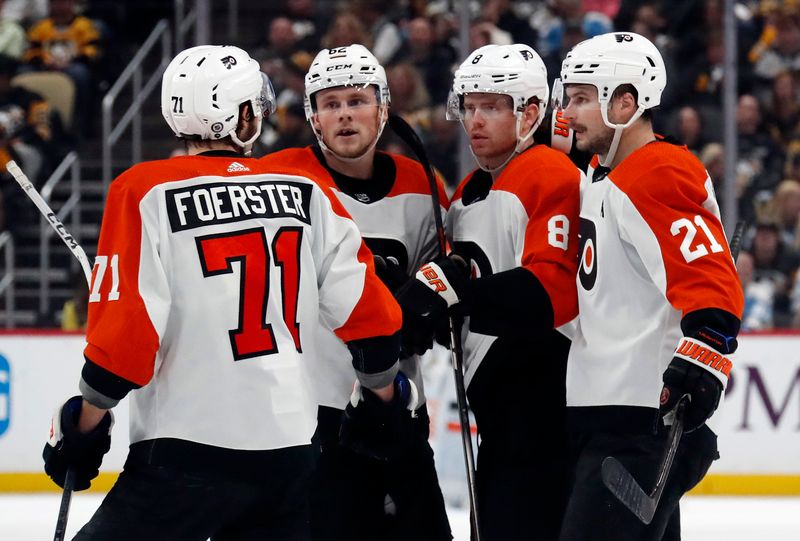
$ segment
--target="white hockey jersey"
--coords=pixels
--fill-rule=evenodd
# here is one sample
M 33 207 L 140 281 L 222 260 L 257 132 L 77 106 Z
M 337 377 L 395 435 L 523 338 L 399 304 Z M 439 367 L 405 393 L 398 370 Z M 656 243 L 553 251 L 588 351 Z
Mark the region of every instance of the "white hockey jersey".
M 574 284 L 578 250 L 577 227 L 581 173 L 564 154 L 543 145 L 535 145 L 512 159 L 490 188 L 475 196 L 470 193 L 481 180 L 473 172 L 463 181 L 453 196 L 447 218 L 447 233 L 454 251 L 470 259 L 472 277 L 486 276 L 523 266 L 534 274 L 547 292 L 553 307 L 555 325 L 559 326 L 574 318 L 577 310 Z M 465 367 L 465 381 L 468 385 L 496 337 L 470 331 L 468 317 L 462 330 L 462 338 Z
M 396 302 L 374 273 L 373 260 L 351 219 L 330 191 L 309 179 L 307 173 L 289 168 L 267 167 L 254 159 L 200 155 L 144 163 L 131 168 L 112 183 L 103 220 L 90 298 L 86 358 L 110 373 L 142 387 L 131 393 L 131 442 L 161 438 L 174 438 L 227 449 L 266 450 L 308 444 L 316 424 L 316 408 L 311 395 L 309 356 L 314 356 L 314 331 L 322 324 L 344 341 L 395 334 L 400 328 L 401 314 Z
M 420 163 L 400 155 L 377 153 L 374 177 L 369 180 L 334 178 L 324 164 L 322 152 L 316 146 L 285 150 L 265 156 L 261 162 L 292 165 L 308 170 L 315 178 L 320 179 L 330 188 L 356 223 L 367 245 L 374 254 L 396 259 L 408 276 L 412 276 L 420 266 L 436 257 L 438 250 L 430 187 L 424 170 Z M 345 408 L 353 389 L 354 375 L 350 360 L 351 356 L 345 344 L 334 334 L 322 331 L 318 335 L 319 354 L 313 359 L 317 394 L 320 405 L 341 409 Z M 425 401 L 423 382 L 417 355 L 401 361 L 400 369 L 414 381 L 420 393 L 420 404 Z M 442 183 L 437 178 L 441 211 L 445 217 L 448 204 Z M 373 183 L 361 191 L 341 185 L 348 181 L 357 183 Z M 377 183 L 384 187 L 374 194 L 366 188 L 374 188 Z
M 605 177 L 591 181 L 598 158 L 592 161 L 581 194 L 581 260 L 577 278 L 579 314 L 567 365 L 567 407 L 620 406 L 658 408 L 663 374 L 682 336 L 680 321 L 687 313 L 706 308 L 720 309 L 741 318 L 743 303 L 742 292 L 720 219 L 712 183 L 703 166 L 686 148 L 661 141 L 655 141 L 635 151 Z

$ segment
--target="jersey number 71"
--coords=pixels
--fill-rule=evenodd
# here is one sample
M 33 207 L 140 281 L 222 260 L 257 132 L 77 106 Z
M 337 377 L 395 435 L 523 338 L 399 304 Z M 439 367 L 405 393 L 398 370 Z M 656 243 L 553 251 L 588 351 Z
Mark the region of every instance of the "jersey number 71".
M 280 286 L 281 291 L 282 319 L 293 339 L 296 350 L 301 351 L 297 311 L 300 277 L 300 250 L 303 230 L 299 227 L 283 227 L 277 231 L 270 246 L 264 228 L 256 228 L 199 237 L 196 242 L 204 277 L 211 277 L 234 272 L 232 265 L 234 261 L 240 262 L 239 326 L 228 331 L 234 360 L 240 360 L 278 352 L 272 325 L 266 321 L 270 287 L 271 257 L 281 272 Z

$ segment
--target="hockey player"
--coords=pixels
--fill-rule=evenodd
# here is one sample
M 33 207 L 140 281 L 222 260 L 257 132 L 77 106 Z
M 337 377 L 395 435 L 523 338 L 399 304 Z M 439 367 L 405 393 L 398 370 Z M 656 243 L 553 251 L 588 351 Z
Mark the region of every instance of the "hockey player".
M 374 272 L 373 261 L 354 224 L 335 197 L 297 168 L 269 166 L 246 156 L 260 131 L 262 114 L 275 108 L 271 87 L 255 61 L 237 47 L 199 46 L 179 53 L 165 71 L 162 84 L 162 114 L 173 132 L 185 141 L 189 156 L 139 164 L 120 175 L 110 187 L 96 258 L 80 396 L 69 399 L 56 414 L 44 453 L 46 472 L 62 487 L 68 470 L 75 475 L 75 490 L 87 489 L 110 445 L 111 409 L 129 393 L 131 402 L 130 450 L 122 475 L 77 539 L 226 539 L 308 540 L 307 483 L 312 463 L 310 440 L 316 423 L 307 359 L 314 354 L 314 330 L 320 324 L 332 330 L 351 350 L 364 398 L 355 410 L 369 410 L 375 419 L 402 408 L 393 386 L 399 352 L 400 309 Z
M 685 148 L 653 135 L 650 110 L 658 105 L 668 78 L 658 49 L 644 37 L 631 33 L 610 33 L 583 42 L 574 47 L 562 63 L 561 80 L 554 85 L 554 95 L 575 135 L 578 149 L 596 154 L 582 190 L 580 267 L 577 279 L 579 315 L 567 366 L 567 408 L 574 476 L 560 540 L 660 540 L 670 520 L 671 539 L 680 539 L 675 510 L 680 496 L 699 481 L 717 455 L 715 435 L 705 424 L 720 403 L 731 365 L 728 356 L 735 351 L 743 304 L 742 292 L 720 219 L 711 179 L 699 161 Z M 670 423 L 676 405 L 686 394 L 690 398 L 684 415 L 686 432 L 653 523 L 645 526 L 606 489 L 600 477 L 602 459 L 610 455 L 617 457 L 647 491 L 653 486 L 666 434 L 662 419 Z M 557 89 L 564 84 L 566 97 Z
M 375 150 L 386 121 L 391 100 L 385 70 L 368 49 L 358 44 L 320 51 L 305 77 L 305 111 L 319 145 L 283 151 L 266 156 L 263 163 L 297 165 L 327 184 L 356 222 L 365 241 L 380 264 L 379 274 L 391 289 L 396 289 L 424 262 L 434 257 L 437 251 L 436 231 L 431 206 L 431 189 L 421 164 L 408 158 Z M 452 538 L 428 440 L 429 422 L 418 356 L 408 354 L 401 361 L 401 372 L 414 382 L 420 394 L 414 420 L 414 434 L 403 452 L 394 456 L 364 456 L 339 443 L 341 418 L 348 403 L 354 376 L 347 347 L 333 332 L 319 332 L 318 342 L 319 354 L 313 360 L 319 399 L 318 427 L 314 440 L 322 454 L 311 483 L 312 529 L 314 540 L 373 540 L 376 527 L 383 532 L 381 539 L 448 540 Z M 448 203 L 440 182 L 439 195 L 443 213 Z
M 450 306 L 465 317 L 462 335 L 468 400 L 476 418 L 480 439 L 477 463 L 477 493 L 481 539 L 504 541 L 527 539 L 553 540 L 557 537 L 565 500 L 566 472 L 564 419 L 566 358 L 570 342 L 553 328 L 575 318 L 576 302 L 574 281 L 577 270 L 579 189 L 581 174 L 565 155 L 531 139 L 544 116 L 549 96 L 546 71 L 540 56 L 527 45 L 490 45 L 477 49 L 457 68 L 448 107 L 449 117 L 462 122 L 479 169 L 469 174 L 454 193 L 447 217 L 447 231 L 455 256 L 427 264 L 397 297 L 405 313 L 433 321 Z M 470 281 L 458 268 L 462 259 L 469 264 Z

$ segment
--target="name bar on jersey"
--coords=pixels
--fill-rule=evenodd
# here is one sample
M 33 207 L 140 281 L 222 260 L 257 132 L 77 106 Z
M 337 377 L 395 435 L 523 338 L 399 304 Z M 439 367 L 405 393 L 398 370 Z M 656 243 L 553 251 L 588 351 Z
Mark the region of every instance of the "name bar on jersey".
M 252 183 L 235 182 L 224 182 L 190 186 L 166 191 L 167 210 L 172 231 L 176 232 L 208 225 L 223 224 L 257 218 L 293 218 L 310 225 L 309 209 L 312 185 L 287 181 L 261 181 Z

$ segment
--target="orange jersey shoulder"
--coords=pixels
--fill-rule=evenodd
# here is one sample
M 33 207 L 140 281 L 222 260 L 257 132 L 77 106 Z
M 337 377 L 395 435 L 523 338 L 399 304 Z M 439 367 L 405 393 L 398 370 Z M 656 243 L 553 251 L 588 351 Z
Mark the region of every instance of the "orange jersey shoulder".
M 632 154 L 612 171 L 609 178 L 625 195 L 650 228 L 658 243 L 666 276 L 667 297 L 671 304 L 685 314 L 702 308 L 720 308 L 740 317 L 743 310 L 743 296 L 734 264 L 722 225 L 710 178 L 702 163 L 685 147 L 659 141 L 648 144 Z

